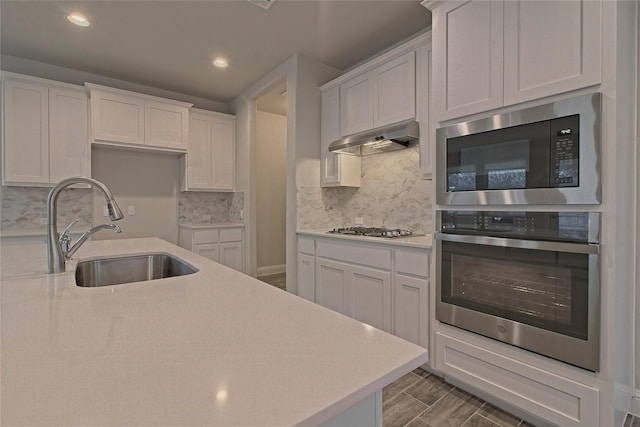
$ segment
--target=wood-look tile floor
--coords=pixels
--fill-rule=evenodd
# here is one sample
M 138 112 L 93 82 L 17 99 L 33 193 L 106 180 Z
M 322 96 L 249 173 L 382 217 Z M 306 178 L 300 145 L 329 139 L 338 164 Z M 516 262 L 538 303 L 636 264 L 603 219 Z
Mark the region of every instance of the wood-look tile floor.
M 286 290 L 286 273 L 279 273 L 277 274 L 268 275 L 257 277 L 257 279 L 270 284 L 279 288 L 279 289 Z
M 437 376 L 422 369 L 418 368 L 383 389 L 383 427 L 521 427 L 532 425 L 466 392 L 447 383 Z
M 531 427 L 531 424 L 447 383 L 437 376 L 419 368 L 383 388 L 383 427 Z M 286 291 L 286 277 L 285 273 L 257 277 L 258 279 Z M 640 427 L 640 418 L 628 415 L 623 427 Z

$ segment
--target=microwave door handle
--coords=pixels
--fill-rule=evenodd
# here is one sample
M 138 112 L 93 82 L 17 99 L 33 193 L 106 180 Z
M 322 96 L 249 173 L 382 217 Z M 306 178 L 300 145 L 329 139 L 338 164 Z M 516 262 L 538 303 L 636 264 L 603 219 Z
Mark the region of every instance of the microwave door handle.
M 494 246 L 527 249 L 541 250 L 562 252 L 584 254 L 599 254 L 599 244 L 575 243 L 511 239 L 487 236 L 451 234 L 437 232 L 435 235 L 436 240 Z

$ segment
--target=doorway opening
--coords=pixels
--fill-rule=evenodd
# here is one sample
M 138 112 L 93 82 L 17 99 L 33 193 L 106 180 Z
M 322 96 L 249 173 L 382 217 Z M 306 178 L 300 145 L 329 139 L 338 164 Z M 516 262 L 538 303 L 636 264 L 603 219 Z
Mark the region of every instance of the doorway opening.
M 286 78 L 256 100 L 256 223 L 257 249 L 256 254 L 257 278 L 285 290 L 286 290 L 286 211 L 287 161 L 286 157 L 287 133 L 287 107 Z

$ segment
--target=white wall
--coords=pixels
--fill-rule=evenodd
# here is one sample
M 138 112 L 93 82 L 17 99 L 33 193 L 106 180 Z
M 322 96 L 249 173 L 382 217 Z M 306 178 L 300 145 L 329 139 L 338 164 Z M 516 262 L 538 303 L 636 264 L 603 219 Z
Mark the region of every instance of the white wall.
M 155 236 L 175 244 L 178 242 L 177 197 L 179 182 L 179 157 L 171 155 L 100 148 L 92 148 L 92 176 L 107 185 L 126 217 L 116 223 L 122 228 L 122 233 L 116 234 L 110 231 L 101 231 L 94 235 L 95 240 L 104 239 L 131 238 Z M 103 216 L 104 199 L 100 193 L 94 191 L 94 224 L 109 222 L 109 218 Z M 128 206 L 135 206 L 135 216 L 130 216 L 127 212 Z
M 272 274 L 281 271 L 270 271 L 269 267 L 278 270 L 278 266 L 284 267 L 286 263 L 286 219 L 286 133 L 287 117 L 257 110 L 256 117 L 256 193 L 257 207 L 256 211 L 257 237 L 257 275 Z
M 230 113 L 236 114 L 236 190 L 245 190 L 245 219 L 247 234 L 247 265 L 245 271 L 252 275 L 256 275 L 256 214 L 255 137 L 255 100 L 284 79 L 287 81 L 287 166 L 286 225 L 287 291 L 296 293 L 296 267 L 297 181 L 303 185 L 319 185 L 320 107 L 320 86 L 338 75 L 339 71 L 304 56 L 296 55 L 288 60 L 266 75 L 230 103 Z

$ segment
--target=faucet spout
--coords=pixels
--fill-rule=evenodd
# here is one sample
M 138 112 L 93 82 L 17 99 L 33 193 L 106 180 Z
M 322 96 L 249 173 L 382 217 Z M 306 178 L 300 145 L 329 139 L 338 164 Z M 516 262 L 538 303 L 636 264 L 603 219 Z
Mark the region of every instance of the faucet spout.
M 81 183 L 89 184 L 100 191 L 105 198 L 110 219 L 114 221 L 124 218 L 123 214 L 116 202 L 110 190 L 102 183 L 92 178 L 80 176 L 65 179 L 61 181 L 50 190 L 47 199 L 47 244 L 48 262 L 47 273 L 59 273 L 65 271 L 65 264 L 66 258 L 59 237 L 57 229 L 57 200 L 60 192 L 68 186 Z M 74 246 L 74 253 L 79 247 L 94 232 L 102 228 L 99 225 L 94 231 L 81 237 L 85 237 L 82 242 L 78 241 Z
M 91 235 L 100 230 L 105 229 L 112 229 L 116 233 L 121 233 L 121 229 L 118 225 L 110 224 L 102 224 L 93 227 L 81 235 L 75 244 L 73 244 L 67 251 L 63 246 L 63 252 L 66 260 L 70 259 L 73 255 L 80 247 Z

